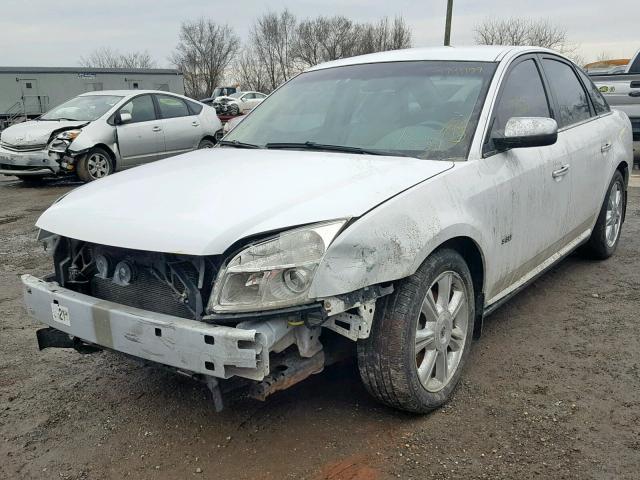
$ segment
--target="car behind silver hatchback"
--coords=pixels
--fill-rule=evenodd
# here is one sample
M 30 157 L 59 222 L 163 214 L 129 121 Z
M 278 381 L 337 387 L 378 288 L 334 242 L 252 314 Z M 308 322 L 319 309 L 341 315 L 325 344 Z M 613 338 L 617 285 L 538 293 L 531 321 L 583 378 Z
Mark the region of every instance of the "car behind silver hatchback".
M 200 148 L 212 148 L 221 132 L 221 124 L 213 108 L 179 95 L 159 91 L 125 90 L 84 93 L 53 109 L 35 120 L 11 126 L 0 133 L 0 174 L 16 176 L 24 181 L 37 181 L 46 176 L 76 174 L 82 181 L 86 182 L 107 176 L 113 172 Z

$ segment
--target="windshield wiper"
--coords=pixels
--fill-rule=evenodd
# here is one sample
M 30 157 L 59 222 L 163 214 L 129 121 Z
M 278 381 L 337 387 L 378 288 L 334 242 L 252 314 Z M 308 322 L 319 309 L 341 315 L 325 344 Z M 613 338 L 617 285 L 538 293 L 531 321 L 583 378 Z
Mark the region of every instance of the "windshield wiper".
M 301 148 L 313 150 L 334 151 L 339 152 L 360 154 L 390 156 L 396 156 L 409 157 L 407 155 L 396 152 L 350 146 L 346 146 L 326 144 L 317 143 L 312 141 L 307 141 L 305 142 L 273 142 L 265 144 L 265 148 L 270 149 L 276 149 Z
M 242 148 L 255 149 L 262 148 L 258 145 L 241 142 L 237 140 L 220 140 L 217 145 L 225 146 L 229 146 L 237 148 Z

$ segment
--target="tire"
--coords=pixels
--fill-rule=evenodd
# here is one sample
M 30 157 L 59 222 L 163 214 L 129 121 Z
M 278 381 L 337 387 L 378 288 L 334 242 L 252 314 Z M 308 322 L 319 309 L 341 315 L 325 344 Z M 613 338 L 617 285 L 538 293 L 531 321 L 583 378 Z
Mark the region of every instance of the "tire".
M 212 148 L 215 146 L 215 142 L 210 139 L 204 139 L 202 140 L 201 140 L 198 146 L 198 149 L 207 149 Z
M 626 203 L 626 193 L 624 179 L 620 171 L 616 171 L 608 187 L 608 189 L 594 228 L 588 241 L 583 247 L 581 251 L 586 257 L 598 260 L 603 260 L 609 258 L 615 251 L 618 245 L 621 231 Z
M 239 106 L 234 104 L 232 104 L 229 108 L 229 114 L 233 116 L 235 116 L 239 114 L 240 112 Z
M 463 258 L 454 250 L 445 248 L 435 252 L 427 258 L 415 274 L 398 283 L 394 292 L 378 301 L 372 330 L 369 338 L 358 342 L 358 364 L 362 380 L 369 393 L 385 404 L 394 408 L 416 413 L 426 413 L 443 405 L 449 399 L 457 384 L 470 350 L 475 314 L 474 289 L 469 269 Z M 447 279 L 451 280 L 451 303 L 437 293 L 446 287 Z M 455 315 L 444 313 L 447 304 L 452 310 L 457 301 L 460 306 Z M 450 362 L 449 366 L 442 360 L 446 358 Z
M 109 153 L 103 149 L 98 147 L 95 147 L 88 152 L 77 164 L 77 176 L 85 183 L 109 176 L 114 170 L 113 162 Z

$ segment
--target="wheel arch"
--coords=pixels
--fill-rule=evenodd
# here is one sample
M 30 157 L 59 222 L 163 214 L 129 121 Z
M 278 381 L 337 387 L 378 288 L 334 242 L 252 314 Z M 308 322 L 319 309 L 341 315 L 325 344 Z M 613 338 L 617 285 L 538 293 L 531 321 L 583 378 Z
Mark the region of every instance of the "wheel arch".
M 97 143 L 87 150 L 87 154 L 92 150 L 95 148 L 99 148 L 104 150 L 110 157 L 111 160 L 113 164 L 113 172 L 117 171 L 117 159 L 115 154 L 111 148 L 107 145 L 103 143 Z
M 629 180 L 630 174 L 629 166 L 627 162 L 623 160 L 616 167 L 616 171 L 619 171 L 623 176 L 625 191 L 628 187 Z M 624 200 L 622 216 L 622 222 L 626 221 L 627 200 L 627 196 L 625 193 L 623 196 Z
M 217 139 L 216 141 L 215 135 L 211 135 L 207 134 L 208 135 L 205 135 L 199 140 L 198 145 L 204 140 L 208 140 L 214 142 L 212 143 L 217 144 Z
M 468 267 L 470 271 L 474 289 L 475 312 L 474 327 L 474 338 L 479 338 L 481 334 L 482 329 L 484 306 L 485 264 L 485 258 L 481 249 L 477 242 L 472 238 L 468 236 L 457 236 L 445 241 L 436 247 L 429 255 L 436 251 L 447 248 L 455 251 L 461 255 Z

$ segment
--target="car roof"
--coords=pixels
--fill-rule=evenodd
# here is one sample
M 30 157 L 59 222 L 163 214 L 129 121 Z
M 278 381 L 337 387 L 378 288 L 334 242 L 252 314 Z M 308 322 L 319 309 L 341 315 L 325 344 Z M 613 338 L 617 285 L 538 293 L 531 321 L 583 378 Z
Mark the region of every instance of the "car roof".
M 308 69 L 309 71 L 348 65 L 404 61 L 426 61 L 430 60 L 451 61 L 471 61 L 498 62 L 510 54 L 530 52 L 546 52 L 557 53 L 544 48 L 527 46 L 499 46 L 495 45 L 487 46 L 479 46 L 474 46 L 414 48 L 382 52 L 364 55 L 327 62 Z
M 130 89 L 126 90 L 125 89 L 121 90 L 103 90 L 86 92 L 78 96 L 108 95 L 127 96 L 141 94 L 156 93 L 174 95 L 183 97 L 183 95 L 178 94 L 171 92 L 156 90 Z

